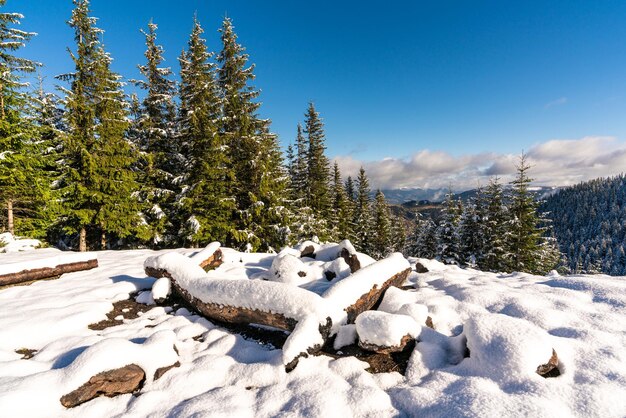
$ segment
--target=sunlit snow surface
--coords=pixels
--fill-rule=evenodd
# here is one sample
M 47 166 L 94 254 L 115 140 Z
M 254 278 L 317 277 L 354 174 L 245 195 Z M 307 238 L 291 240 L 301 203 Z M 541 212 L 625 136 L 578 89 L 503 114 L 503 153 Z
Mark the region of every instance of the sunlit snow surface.
M 395 373 L 373 375 L 365 371 L 368 365 L 353 358 L 310 357 L 301 361 L 293 372 L 285 373 L 281 350 L 271 349 L 215 326 L 183 309 L 168 314 L 163 307 L 148 306 L 140 317 L 101 331 L 89 330 L 86 325 L 103 320 L 115 301 L 126 299 L 131 292 L 151 289 L 154 281 L 143 274 L 143 261 L 157 251 L 96 252 L 100 265 L 97 269 L 63 275 L 60 279 L 0 290 L 0 416 L 41 417 L 146 417 L 188 417 L 192 416 L 257 417 L 441 416 L 626 417 L 626 279 L 597 276 L 540 277 L 523 274 L 499 275 L 447 266 L 421 259 L 431 272 L 409 277 L 417 291 L 389 291 L 381 307 L 386 313 L 408 315 L 421 325 L 421 332 L 405 377 Z M 58 400 L 98 372 L 131 363 L 141 365 L 149 377 L 139 396 L 100 397 L 73 409 L 64 409 Z M 245 264 L 248 276 L 269 270 L 273 260 L 252 255 L 231 254 L 233 273 L 237 262 Z M 20 253 L 0 254 L 0 265 L 60 255 L 57 250 L 45 249 Z M 537 366 L 549 359 L 553 348 L 559 354 L 561 377 L 545 379 L 534 373 Z M 153 371 L 178 361 L 182 364 L 152 382 Z M 14 350 L 24 348 L 39 350 L 32 359 L 24 360 Z M 426 314 L 432 318 L 436 332 L 421 323 Z M 466 345 L 471 357 L 463 358 Z M 178 250 L 188 256 L 195 251 Z M 161 286 L 153 291 L 162 296 Z

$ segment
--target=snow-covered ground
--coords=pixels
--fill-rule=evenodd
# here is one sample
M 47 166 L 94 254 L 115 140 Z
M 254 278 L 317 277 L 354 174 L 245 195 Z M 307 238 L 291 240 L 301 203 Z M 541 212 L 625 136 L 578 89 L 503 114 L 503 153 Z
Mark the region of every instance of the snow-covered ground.
M 183 309 L 148 306 L 137 319 L 124 319 L 123 324 L 96 331 L 86 326 L 104 320 L 113 303 L 128 298 L 130 293 L 151 288 L 156 280 L 144 276 L 143 265 L 145 258 L 164 252 L 138 250 L 97 252 L 98 269 L 67 274 L 56 280 L 0 289 L 0 416 L 40 417 L 187 416 L 260 417 L 438 416 L 625 417 L 626 409 L 626 278 L 599 276 L 534 276 L 523 274 L 500 275 L 443 265 L 434 261 L 420 260 L 431 271 L 409 276 L 416 290 L 389 289 L 379 310 L 385 312 L 339 328 L 336 344 L 353 342 L 358 328 L 372 343 L 398 339 L 403 333 L 378 333 L 367 324 L 387 324 L 419 337 L 404 377 L 397 373 L 369 374 L 368 364 L 351 357 L 335 359 L 322 355 L 301 359 L 294 371 L 286 373 L 281 351 L 247 340 Z M 147 380 L 140 394 L 98 398 L 71 409 L 65 409 L 58 400 L 99 372 L 135 363 L 146 371 Z M 271 258 L 241 254 L 230 266 L 225 263 L 223 270 L 255 277 L 273 275 Z M 0 265 L 62 255 L 55 249 L 42 249 L 27 252 L 0 254 Z M 535 372 L 538 366 L 549 361 L 553 348 L 559 357 L 560 377 L 545 379 Z M 153 381 L 154 370 L 178 362 L 182 364 Z M 32 358 L 26 359 L 14 351 L 22 348 L 38 350 Z M 154 288 L 160 297 L 168 290 L 167 282 Z M 429 315 L 435 330 L 423 325 Z M 237 259 L 247 265 L 245 269 L 236 268 Z M 193 250 L 178 250 L 188 256 Z

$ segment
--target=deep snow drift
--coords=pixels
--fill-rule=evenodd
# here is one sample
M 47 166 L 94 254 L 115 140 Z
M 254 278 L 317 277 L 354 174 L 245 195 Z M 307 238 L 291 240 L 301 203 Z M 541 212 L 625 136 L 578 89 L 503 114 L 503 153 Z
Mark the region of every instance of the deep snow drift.
M 626 408 L 626 278 L 602 276 L 534 276 L 523 274 L 500 275 L 443 265 L 434 261 L 420 260 L 431 271 L 409 276 L 415 290 L 389 289 L 378 310 L 384 314 L 368 314 L 355 325 L 342 325 L 337 328 L 336 347 L 354 342 L 360 325 L 362 337 L 378 343 L 391 342 L 408 332 L 419 336 L 404 377 L 397 373 L 369 374 L 365 363 L 351 357 L 336 359 L 320 355 L 302 359 L 294 371 L 285 373 L 282 350 L 249 341 L 185 310 L 146 305 L 142 315 L 101 331 L 87 329 L 88 325 L 105 319 L 114 302 L 129 298 L 129 294 L 141 290 L 145 303 L 161 297 L 169 291 L 167 280 L 156 284 L 142 272 L 145 258 L 165 252 L 141 251 L 98 252 L 99 268 L 65 275 L 59 279 L 0 289 L 0 416 L 97 416 L 195 416 L 262 417 L 285 416 L 328 417 L 365 416 L 571 416 L 624 417 Z M 134 363 L 146 370 L 148 378 L 140 394 L 97 398 L 72 409 L 65 409 L 58 400 L 98 372 Z M 276 255 L 241 254 L 224 248 L 225 263 L 212 274 L 231 280 L 266 277 L 279 271 L 284 280 L 305 289 L 313 283 L 293 276 L 290 266 L 303 267 L 294 259 L 273 266 Z M 0 254 L 0 266 L 63 254 L 51 248 L 19 253 Z M 548 361 L 553 349 L 559 354 L 560 377 L 546 379 L 535 373 L 536 367 Z M 157 380 L 152 379 L 154 369 L 181 362 Z M 38 351 L 27 360 L 14 351 L 25 348 Z M 377 333 L 371 323 L 389 325 L 388 333 Z M 342 280 L 346 269 L 339 261 L 335 267 Z M 435 330 L 423 325 L 426 317 L 431 316 Z M 308 261 L 307 271 L 315 275 L 315 262 Z M 179 254 L 192 255 L 196 250 L 177 250 Z

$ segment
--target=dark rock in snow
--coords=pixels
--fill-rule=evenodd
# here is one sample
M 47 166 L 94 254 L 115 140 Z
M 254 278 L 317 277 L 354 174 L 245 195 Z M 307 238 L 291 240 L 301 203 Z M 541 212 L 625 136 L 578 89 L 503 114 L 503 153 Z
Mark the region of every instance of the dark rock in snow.
M 429 271 L 424 265 L 418 262 L 415 265 L 415 271 L 418 273 L 425 273 Z

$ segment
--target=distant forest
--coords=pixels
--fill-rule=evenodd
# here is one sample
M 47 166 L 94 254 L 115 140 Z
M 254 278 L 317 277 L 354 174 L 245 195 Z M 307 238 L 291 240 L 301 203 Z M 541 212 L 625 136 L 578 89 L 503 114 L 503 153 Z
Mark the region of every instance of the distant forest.
M 604 273 L 612 275 L 626 275 L 626 176 L 620 175 L 614 177 L 597 179 L 562 189 L 546 199 L 540 208 L 552 222 L 553 230 L 561 251 L 566 257 L 566 267 L 573 273 Z

